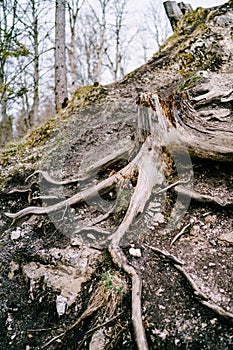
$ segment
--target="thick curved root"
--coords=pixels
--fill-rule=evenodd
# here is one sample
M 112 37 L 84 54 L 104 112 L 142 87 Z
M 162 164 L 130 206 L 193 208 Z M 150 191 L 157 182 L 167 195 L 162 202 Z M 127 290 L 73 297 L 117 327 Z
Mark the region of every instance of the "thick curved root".
M 142 283 L 142 279 L 140 273 L 132 266 L 128 262 L 126 257 L 123 252 L 119 246 L 109 245 L 109 251 L 112 257 L 113 261 L 117 266 L 121 268 L 131 277 L 132 285 L 132 321 L 138 350 L 147 350 L 149 349 L 147 341 L 144 327 L 142 319 L 141 308 L 141 299 Z
M 126 146 L 121 149 L 118 150 L 103 158 L 87 168 L 82 171 L 80 171 L 79 176 L 78 178 L 63 180 L 56 180 L 49 175 L 48 172 L 40 170 L 35 171 L 34 173 L 27 177 L 25 181 L 27 182 L 33 177 L 37 175 L 41 175 L 44 179 L 46 181 L 51 184 L 56 186 L 60 186 L 69 185 L 82 182 L 87 181 L 98 173 L 99 170 L 103 171 L 106 168 L 114 164 L 120 160 L 121 159 L 128 159 L 133 150 L 132 146 L 131 144 L 127 144 Z
M 128 176 L 130 175 L 132 168 L 128 165 L 117 173 L 102 181 L 96 185 L 86 189 L 61 202 L 55 204 L 50 206 L 44 207 L 28 207 L 16 213 L 5 213 L 6 216 L 15 220 L 20 219 L 28 215 L 42 215 L 49 214 L 56 211 L 60 210 L 68 206 L 76 205 L 84 201 L 94 197 L 101 191 L 102 193 L 107 192 L 111 188 L 118 182 L 121 177 Z

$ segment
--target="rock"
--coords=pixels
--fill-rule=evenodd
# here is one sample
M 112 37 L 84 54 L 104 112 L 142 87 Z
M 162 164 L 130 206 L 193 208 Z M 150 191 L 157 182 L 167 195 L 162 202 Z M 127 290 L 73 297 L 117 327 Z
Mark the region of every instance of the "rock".
M 193 235 L 194 236 L 198 234 L 200 230 L 200 226 L 198 225 L 194 225 L 190 230 L 190 235 Z
M 217 264 L 211 262 L 207 265 L 209 265 L 209 267 L 215 267 L 216 265 Z
M 60 260 L 54 260 L 56 264 L 47 264 L 47 265 L 36 262 L 31 262 L 22 266 L 22 270 L 25 277 L 30 280 L 32 297 L 33 299 L 33 292 L 35 284 L 43 278 L 46 285 L 56 291 L 60 291 L 61 294 L 66 300 L 67 307 L 73 304 L 81 290 L 81 285 L 90 279 L 92 274 L 95 269 L 101 254 L 99 251 L 86 247 L 80 250 L 76 250 L 68 246 L 66 249 L 51 248 L 48 252 L 44 252 L 44 255 L 49 254 L 54 257 L 60 256 Z
M 8 274 L 8 277 L 11 281 L 14 277 L 14 275 L 15 271 L 19 269 L 19 264 L 15 262 L 12 260 L 10 264 L 10 270 Z
M 62 296 L 63 295 L 58 295 L 56 299 L 56 309 L 59 316 L 61 316 L 66 313 L 65 312 L 67 307 L 68 298 L 67 300 L 67 298 Z
M 106 341 L 106 337 L 103 329 L 98 329 L 93 335 L 89 346 L 89 350 L 103 350 L 105 349 Z
M 159 213 L 158 213 L 154 215 L 153 220 L 153 221 L 158 223 L 161 224 L 165 222 L 165 219 L 163 214 Z
M 169 332 L 165 329 L 162 331 L 159 330 L 155 328 L 156 329 L 152 330 L 152 333 L 156 335 L 162 339 L 165 340 L 168 335 L 169 337 Z
M 141 251 L 140 249 L 130 248 L 129 250 L 129 254 L 134 257 L 138 257 L 138 258 L 142 256 Z
M 21 236 L 21 230 L 22 229 L 18 228 L 16 230 L 11 232 L 11 240 L 16 240 L 20 238 Z
M 208 223 L 212 224 L 216 223 L 217 219 L 217 215 L 209 215 L 205 217 L 205 222 Z
M 226 244 L 233 245 L 233 231 L 231 232 L 227 232 L 218 237 L 218 241 L 220 241 L 220 243 L 224 243 Z

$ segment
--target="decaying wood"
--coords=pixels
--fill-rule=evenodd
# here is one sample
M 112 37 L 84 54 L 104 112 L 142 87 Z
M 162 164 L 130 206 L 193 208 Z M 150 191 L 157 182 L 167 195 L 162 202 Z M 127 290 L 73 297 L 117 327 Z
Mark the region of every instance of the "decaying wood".
M 145 247 L 144 248 L 146 247 L 157 253 L 162 255 L 173 262 L 174 263 L 179 265 L 183 265 L 185 263 L 179 259 L 166 250 L 158 248 L 159 247 L 155 247 L 145 244 L 141 246 Z
M 105 291 L 102 286 L 99 286 L 96 290 L 92 298 L 89 303 L 88 307 L 87 308 L 74 323 L 68 326 L 63 332 L 52 338 L 49 341 L 42 345 L 41 349 L 45 349 L 46 348 L 55 341 L 63 337 L 69 332 L 79 325 L 81 321 L 93 314 L 95 311 L 103 307 L 108 299 L 110 291 Z

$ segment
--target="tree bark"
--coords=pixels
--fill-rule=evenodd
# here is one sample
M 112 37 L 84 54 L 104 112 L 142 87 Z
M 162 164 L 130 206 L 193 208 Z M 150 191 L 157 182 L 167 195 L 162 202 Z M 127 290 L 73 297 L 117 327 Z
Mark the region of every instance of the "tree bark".
M 66 0 L 56 0 L 55 26 L 55 106 L 57 112 L 61 108 L 64 101 L 67 97 L 67 81 L 66 62 L 66 58 L 65 35 L 65 14 Z

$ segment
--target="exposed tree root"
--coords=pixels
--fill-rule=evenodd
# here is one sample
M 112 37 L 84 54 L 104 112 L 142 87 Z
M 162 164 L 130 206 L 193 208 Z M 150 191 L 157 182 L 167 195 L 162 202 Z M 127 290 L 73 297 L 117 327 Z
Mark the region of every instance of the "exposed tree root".
M 101 227 L 89 226 L 84 226 L 86 227 L 81 227 L 75 230 L 74 234 L 78 234 L 82 232 L 90 232 L 90 231 L 94 233 L 97 233 L 107 235 L 109 234 L 109 231 L 99 228 Z
M 205 306 L 210 309 L 217 315 L 224 319 L 229 323 L 233 325 L 233 313 L 227 311 L 213 302 L 209 300 L 209 296 L 202 292 L 196 283 L 191 276 L 182 265 L 184 265 L 185 264 L 173 255 L 166 251 L 161 249 L 146 245 L 143 246 L 146 246 L 155 252 L 160 254 L 164 256 L 173 262 L 176 269 L 179 270 L 182 274 L 187 280 L 194 291 L 194 294 L 198 297 L 198 301 Z
M 67 206 L 76 205 L 97 195 L 99 191 L 109 190 L 117 182 L 119 174 L 115 175 L 115 174 L 110 177 L 97 184 L 97 185 L 90 188 L 84 190 L 65 200 L 54 205 L 45 207 L 28 207 L 22 210 L 17 213 L 5 213 L 6 216 L 15 220 L 20 219 L 28 215 L 42 215 L 49 214 L 56 211 L 60 210 Z M 128 167 L 125 167 L 122 171 L 123 174 L 128 174 Z
M 141 308 L 141 299 L 142 283 L 142 279 L 140 273 L 134 269 L 134 267 L 129 264 L 123 252 L 119 246 L 110 245 L 109 251 L 115 264 L 121 268 L 131 277 L 132 285 L 132 321 L 134 329 L 136 342 L 137 344 L 138 350 L 145 350 L 149 349 L 147 341 L 144 327 L 142 319 Z
M 190 180 L 182 179 L 166 187 L 165 173 L 172 174 L 171 164 L 174 154 L 186 154 L 186 147 L 196 156 L 219 160 L 233 161 L 233 146 L 228 135 L 226 144 L 220 142 L 224 137 L 221 133 L 220 141 L 214 138 L 214 132 L 202 129 L 193 124 L 198 115 L 190 104 L 187 94 L 175 95 L 164 101 L 157 94 L 142 94 L 138 101 L 139 106 L 137 135 L 134 150 L 130 144 L 120 150 L 116 151 L 80 172 L 79 177 L 71 180 L 58 181 L 51 178 L 47 172 L 38 170 L 27 178 L 28 181 L 33 175 L 40 174 L 48 182 L 56 186 L 61 186 L 88 180 L 90 183 L 98 173 L 107 170 L 121 159 L 128 159 L 137 152 L 133 159 L 125 166 L 114 174 L 94 185 L 90 184 L 89 188 L 84 189 L 67 199 L 53 205 L 44 207 L 28 207 L 16 213 L 5 213 L 7 217 L 17 220 L 29 215 L 38 215 L 49 214 L 71 206 L 76 206 L 80 203 L 107 193 L 115 187 L 119 187 L 119 194 L 123 193 L 130 180 L 132 184 L 131 190 L 132 194 L 125 214 L 117 229 L 111 235 L 107 236 L 108 248 L 114 263 L 121 268 L 130 276 L 132 283 L 132 320 L 138 350 L 148 350 L 148 345 L 142 319 L 141 304 L 142 279 L 140 274 L 128 261 L 121 248 L 121 242 L 131 225 L 140 213 L 143 213 L 144 209 L 152 194 L 155 196 L 174 187 L 177 193 L 197 201 L 223 206 L 232 205 L 232 202 L 224 201 L 217 197 L 201 194 L 191 189 L 180 186 Z M 203 293 L 183 267 L 181 261 L 168 252 L 156 248 L 148 247 L 154 251 L 165 256 L 172 261 L 177 269 L 186 277 L 202 304 L 210 308 L 217 314 L 232 322 L 232 315 L 213 303 L 208 301 L 208 297 Z M 42 350 L 56 340 L 62 337 L 69 331 L 76 327 L 79 323 L 98 309 L 104 306 L 107 300 L 106 293 L 102 296 L 98 295 L 95 300 L 91 299 L 87 309 L 79 318 L 62 333 L 58 335 L 42 346 Z M 110 209 L 106 214 L 101 215 L 83 228 L 78 228 L 77 232 L 93 230 L 95 232 L 106 234 L 107 232 L 101 228 L 94 226 L 108 218 L 114 209 Z M 187 224 L 174 239 L 171 244 L 175 242 L 188 226 Z M 162 188 L 153 194 L 153 190 L 156 186 Z M 213 96 L 203 96 L 204 100 Z M 137 179 L 133 181 L 136 172 Z M 216 98 L 215 93 L 212 98 Z
M 179 259 L 166 250 L 162 250 L 162 249 L 145 244 L 142 244 L 142 247 L 146 247 L 157 253 L 162 255 L 176 264 L 181 265 L 182 265 L 185 263 Z
M 94 219 L 91 220 L 93 226 L 94 225 L 101 223 L 109 218 L 109 217 L 114 211 L 116 207 L 115 208 L 115 204 L 108 212 L 99 216 Z
M 27 194 L 31 192 L 32 191 L 31 188 L 21 189 L 20 189 L 14 188 L 16 189 L 13 189 L 6 193 L 9 195 L 14 194 L 25 194 L 23 193 Z
M 193 101 L 197 104 L 200 105 L 200 104 L 209 103 L 213 101 L 219 100 L 222 102 L 227 102 L 232 101 L 233 97 L 232 98 L 233 91 L 232 89 L 227 91 L 221 91 L 218 89 L 214 90 L 212 90 L 207 93 L 200 95 L 197 97 L 193 97 L 192 100 Z
M 175 189 L 176 192 L 184 196 L 186 196 L 190 198 L 195 201 L 197 201 L 203 203 L 212 204 L 223 207 L 229 206 L 233 205 L 233 202 L 226 199 L 222 199 L 216 196 L 206 195 L 207 194 L 202 194 L 194 190 L 189 189 L 182 186 L 176 186 Z
M 60 186 L 69 185 L 89 180 L 89 179 L 97 174 L 99 170 L 103 171 L 108 167 L 113 165 L 119 161 L 121 159 L 129 159 L 133 149 L 132 148 L 132 144 L 127 145 L 121 149 L 114 152 L 98 161 L 92 165 L 85 169 L 80 171 L 79 176 L 78 178 L 62 180 L 56 180 L 51 177 L 46 171 L 38 170 L 26 178 L 28 179 L 24 180 L 27 182 L 33 177 L 38 174 L 42 176 L 47 182 L 53 185 Z
M 195 282 L 190 275 L 184 268 L 179 265 L 173 265 L 181 272 L 188 281 L 191 286 L 193 289 L 196 296 L 200 297 L 199 302 L 205 306 L 210 309 L 217 315 L 224 319 L 233 326 L 233 313 L 227 311 L 213 302 L 209 300 L 209 297 L 201 291 Z
M 173 239 L 170 244 L 171 247 L 180 237 L 181 237 L 188 227 L 190 227 L 191 224 L 190 223 L 186 225 L 185 225 L 182 229 Z

